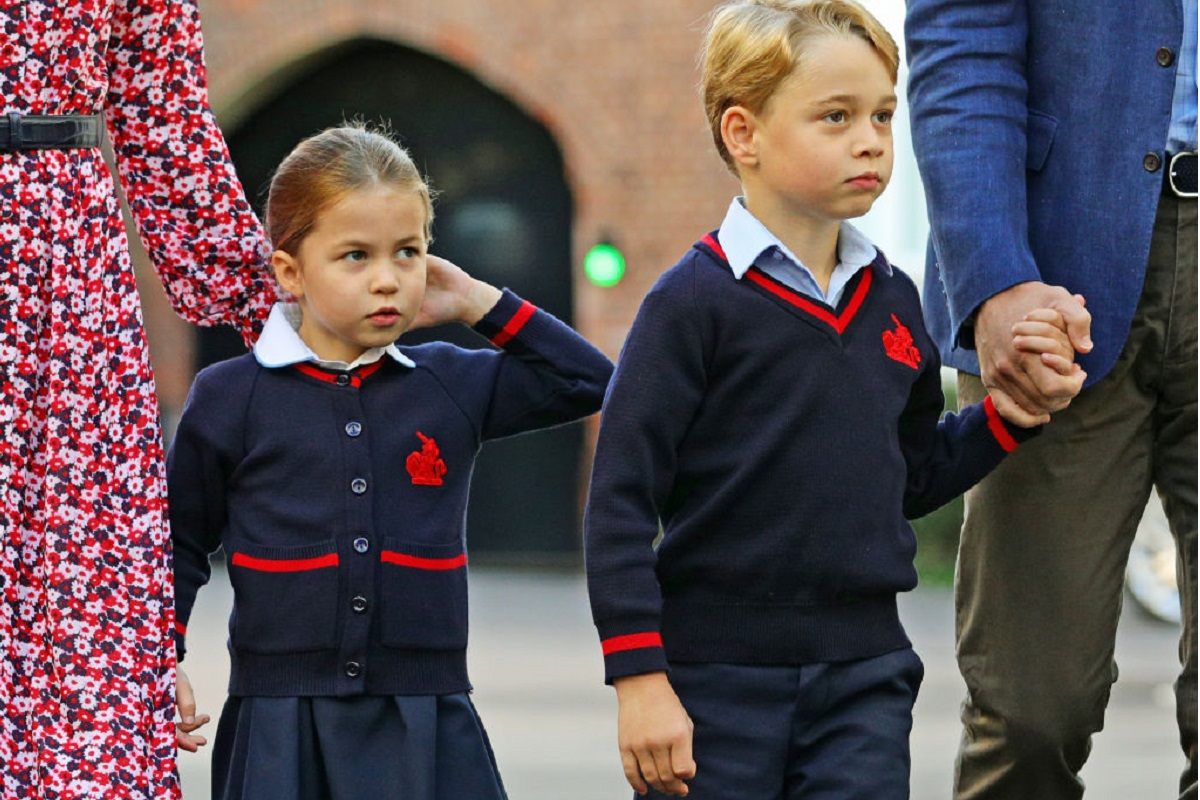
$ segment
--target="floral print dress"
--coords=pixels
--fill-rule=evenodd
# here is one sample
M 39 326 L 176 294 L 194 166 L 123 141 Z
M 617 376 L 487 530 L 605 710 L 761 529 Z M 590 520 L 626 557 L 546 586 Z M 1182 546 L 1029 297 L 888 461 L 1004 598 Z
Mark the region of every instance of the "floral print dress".
M 175 765 L 173 603 L 159 417 L 134 278 L 114 184 L 99 149 L 0 152 L 0 613 L 0 798 L 177 798 L 180 793 Z M 143 241 L 177 311 L 198 324 L 233 322 L 251 338 L 273 302 L 264 234 L 242 193 L 208 104 L 196 0 L 0 0 L 0 114 L 104 114 L 124 189 Z

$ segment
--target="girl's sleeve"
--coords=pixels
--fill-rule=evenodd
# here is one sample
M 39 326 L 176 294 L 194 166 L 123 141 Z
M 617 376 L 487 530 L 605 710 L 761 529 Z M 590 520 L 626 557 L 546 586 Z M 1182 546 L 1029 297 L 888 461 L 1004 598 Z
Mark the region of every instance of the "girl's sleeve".
M 899 422 L 900 443 L 908 469 L 904 506 L 905 517 L 912 519 L 928 514 L 965 492 L 981 480 L 1021 443 L 1038 434 L 1041 428 L 1022 428 L 1006 422 L 996 410 L 990 396 L 982 402 L 945 415 L 941 420 L 945 400 L 941 386 L 940 363 L 935 346 L 931 342 L 925 350 L 929 355 L 913 388 L 906 408 Z
M 675 270 L 667 273 L 645 298 L 625 342 L 603 409 L 584 521 L 586 571 L 591 608 L 605 661 L 605 680 L 668 669 L 661 636 L 662 593 L 656 574 L 655 542 L 659 535 L 661 514 L 676 483 L 678 452 L 704 396 L 707 380 L 706 350 L 689 270 Z
M 505 289 L 499 302 L 474 326 L 474 330 L 487 338 L 502 351 L 498 358 L 491 395 L 482 424 L 482 439 L 494 439 L 574 421 L 599 411 L 613 368 L 612 362 L 578 333 L 552 315 Z
M 200 21 L 196 0 L 123 0 L 115 13 L 107 55 L 109 79 L 106 118 L 120 178 L 140 238 L 175 310 L 190 322 L 202 325 L 230 324 L 239 329 L 248 344 L 258 335 L 275 296 L 273 280 L 268 268 L 270 250 L 262 227 L 246 199 L 208 101 Z
M 209 556 L 218 549 L 227 518 L 227 483 L 236 459 L 235 444 L 240 438 L 236 433 L 231 400 L 235 383 L 215 379 L 212 371 L 203 371 L 198 375 L 188 398 L 167 458 L 169 513 L 172 540 L 176 606 L 176 645 L 180 660 L 184 657 L 187 626 L 199 589 L 208 582 L 211 573 Z

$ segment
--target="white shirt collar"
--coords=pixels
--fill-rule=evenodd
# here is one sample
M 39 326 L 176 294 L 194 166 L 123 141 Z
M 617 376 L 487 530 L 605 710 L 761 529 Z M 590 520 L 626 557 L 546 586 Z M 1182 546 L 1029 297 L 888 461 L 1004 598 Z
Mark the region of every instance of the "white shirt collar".
M 719 242 L 727 257 L 735 277 L 740 280 L 765 250 L 776 247 L 798 266 L 811 274 L 801 260 L 794 254 L 744 206 L 744 197 L 735 197 L 731 202 L 718 234 Z M 837 270 L 847 270 L 852 274 L 875 260 L 877 249 L 868 238 L 848 222 L 842 221 L 839 228 Z M 890 275 L 891 267 L 884 262 Z
M 300 305 L 293 303 L 277 302 L 272 308 L 261 335 L 254 346 L 254 355 L 261 365 L 268 368 L 284 367 L 297 363 L 313 362 L 319 366 L 333 369 L 348 370 L 377 361 L 385 355 L 391 356 L 397 362 L 411 368 L 416 366 L 414 362 L 400 351 L 394 342 L 384 347 L 370 348 L 352 363 L 320 359 L 301 338 L 298 333 L 301 317 Z

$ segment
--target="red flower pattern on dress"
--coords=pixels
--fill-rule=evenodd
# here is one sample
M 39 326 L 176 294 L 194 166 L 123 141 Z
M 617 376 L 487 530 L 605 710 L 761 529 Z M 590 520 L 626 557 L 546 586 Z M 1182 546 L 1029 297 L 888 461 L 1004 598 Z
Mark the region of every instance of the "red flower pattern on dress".
M 99 149 L 0 152 L 0 561 L 0 798 L 178 798 L 174 732 L 173 596 L 159 417 L 137 293 L 115 188 Z M 273 300 L 264 235 L 241 190 L 209 105 L 196 0 L 0 0 L 0 114 L 104 114 L 124 187 L 142 240 L 176 310 L 196 324 L 233 323 L 253 338 Z

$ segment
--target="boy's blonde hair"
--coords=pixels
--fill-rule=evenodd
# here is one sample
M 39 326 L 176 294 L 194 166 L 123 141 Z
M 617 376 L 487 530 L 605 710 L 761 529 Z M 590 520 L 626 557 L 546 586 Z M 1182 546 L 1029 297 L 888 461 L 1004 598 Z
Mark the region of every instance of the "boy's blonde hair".
M 295 257 L 301 244 L 313 227 L 319 214 L 336 204 L 353 191 L 374 186 L 387 186 L 419 195 L 426 210 L 425 237 L 431 239 L 433 212 L 431 193 L 427 183 L 406 150 L 394 141 L 386 130 L 376 129 L 361 123 L 347 123 L 321 132 L 301 141 L 279 166 L 271 182 L 266 211 L 266 228 L 273 247 Z
M 721 122 L 725 110 L 735 105 L 744 106 L 756 114 L 762 112 L 781 84 L 802 66 L 807 43 L 820 36 L 833 35 L 858 37 L 871 44 L 884 60 L 894 85 L 897 79 L 900 57 L 895 41 L 879 21 L 853 0 L 737 0 L 719 7 L 714 11 L 706 30 L 701 58 L 703 99 L 712 135 L 719 153 L 731 171 L 737 174 L 735 165 L 722 139 Z

